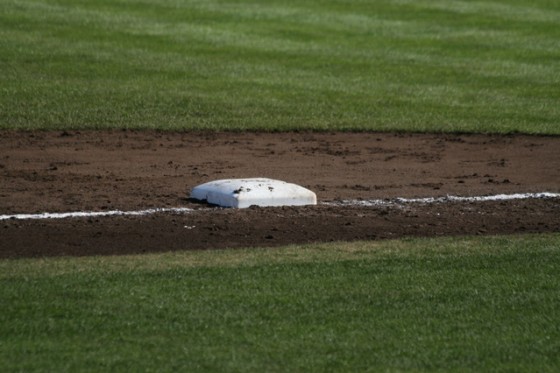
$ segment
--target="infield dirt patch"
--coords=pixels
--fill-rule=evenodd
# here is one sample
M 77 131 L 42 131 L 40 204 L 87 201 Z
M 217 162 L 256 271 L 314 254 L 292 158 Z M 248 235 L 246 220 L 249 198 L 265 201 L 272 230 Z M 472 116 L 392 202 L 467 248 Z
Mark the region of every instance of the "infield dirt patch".
M 126 254 L 138 252 L 277 245 L 325 241 L 373 239 L 418 236 L 560 231 L 560 199 L 550 199 L 421 205 L 363 207 L 318 206 L 289 208 L 216 209 L 187 200 L 190 189 L 198 184 L 222 178 L 269 177 L 299 184 L 316 192 L 319 202 L 353 199 L 444 196 L 448 195 L 471 196 L 505 193 L 560 192 L 560 137 L 354 133 L 183 133 L 122 131 L 46 132 L 0 132 L 0 214 L 82 211 L 137 210 L 155 207 L 191 207 L 197 211 L 184 214 L 159 214 L 143 217 L 76 218 L 57 220 L 9 220 L 0 222 L 0 257 L 113 254 Z

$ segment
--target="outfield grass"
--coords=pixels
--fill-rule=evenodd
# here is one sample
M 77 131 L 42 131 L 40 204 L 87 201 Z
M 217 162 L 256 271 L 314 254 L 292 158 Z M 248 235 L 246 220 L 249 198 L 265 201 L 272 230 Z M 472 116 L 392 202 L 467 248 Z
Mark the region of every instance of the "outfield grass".
M 281 249 L 190 252 L 119 257 L 0 260 L 0 371 L 149 371 L 339 371 L 498 371 L 549 372 L 560 370 L 560 234 L 545 235 L 448 239 L 420 239 L 361 243 L 296 246 Z
M 152 128 L 174 130 L 334 130 L 508 132 L 560 134 L 560 2 L 547 0 L 497 0 L 493 1 L 417 0 L 214 1 L 210 0 L 1 0 L 0 5 L 0 129 L 89 129 Z M 288 247 L 282 249 L 193 252 L 141 256 L 18 260 L 0 260 L 0 372 L 9 371 L 327 371 L 560 371 L 560 234 L 536 236 L 450 239 L 429 239 Z
M 488 1 L 414 0 L 217 1 L 207 0 L 4 0 L 0 2 L 0 129 L 156 128 L 161 129 L 278 130 L 303 129 L 508 132 L 560 134 L 560 2 L 547 0 L 502 0 Z

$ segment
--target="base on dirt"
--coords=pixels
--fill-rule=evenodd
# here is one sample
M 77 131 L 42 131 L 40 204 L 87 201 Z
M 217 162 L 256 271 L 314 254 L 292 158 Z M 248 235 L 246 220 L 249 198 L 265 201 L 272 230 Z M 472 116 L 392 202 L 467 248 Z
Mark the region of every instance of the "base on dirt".
M 228 179 L 218 180 L 199 185 L 192 190 L 190 197 L 197 200 L 206 201 L 211 204 L 224 207 L 245 208 L 252 206 L 259 206 L 263 207 L 276 206 L 294 206 L 315 205 L 317 201 L 315 193 L 305 188 L 298 185 L 282 181 L 265 178 L 249 178 L 247 179 Z

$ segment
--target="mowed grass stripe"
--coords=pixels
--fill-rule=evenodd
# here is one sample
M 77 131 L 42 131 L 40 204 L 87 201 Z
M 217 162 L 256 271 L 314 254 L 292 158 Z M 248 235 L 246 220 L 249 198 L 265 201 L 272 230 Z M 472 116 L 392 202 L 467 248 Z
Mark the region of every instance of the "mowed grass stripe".
M 560 10 L 547 2 L 366 2 L 211 2 L 155 1 L 148 3 L 129 1 L 24 1 L 4 1 L 0 7 L 1 64 L 0 128 L 92 128 L 123 127 L 177 129 L 254 129 L 275 130 L 298 129 L 344 129 L 558 133 L 560 73 L 558 65 L 560 32 L 556 26 L 560 20 Z
M 414 240 L 298 246 L 280 249 L 260 249 L 162 254 L 122 257 L 34 259 L 0 261 L 0 298 L 3 308 L 0 318 L 0 367 L 3 371 L 20 370 L 92 370 L 285 371 L 426 371 L 557 371 L 559 367 L 560 321 L 560 235 L 552 234 L 527 236 Z
M 512 254 L 521 247 L 531 248 L 536 247 L 544 252 L 556 249 L 560 242 L 560 234 L 535 234 L 531 235 L 519 235 L 472 237 L 442 237 L 432 238 L 344 242 L 303 245 L 295 245 L 272 249 L 251 248 L 239 249 L 181 251 L 135 255 L 31 258 L 11 259 L 0 260 L 0 279 L 23 277 L 27 278 L 64 275 L 72 273 L 86 273 L 99 271 L 110 273 L 117 272 L 152 271 L 210 267 L 221 267 L 226 268 L 259 266 L 271 264 L 287 264 L 333 262 L 352 260 L 362 260 L 377 259 L 395 255 L 403 258 L 416 259 L 451 256 L 458 259 L 463 256 L 480 254 L 493 255 Z

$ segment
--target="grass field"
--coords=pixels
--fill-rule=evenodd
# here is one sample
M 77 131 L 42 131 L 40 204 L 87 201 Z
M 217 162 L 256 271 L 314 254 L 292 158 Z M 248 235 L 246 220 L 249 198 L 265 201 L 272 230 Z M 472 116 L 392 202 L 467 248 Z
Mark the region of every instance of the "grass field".
M 206 0 L 1 0 L 0 5 L 0 129 L 92 129 L 155 128 L 165 130 L 356 130 L 560 134 L 560 2 L 548 0 L 443 1 L 413 0 L 216 1 Z M 426 239 L 302 246 L 270 250 L 256 249 L 112 257 L 0 260 L 0 371 L 384 371 L 560 371 L 560 234 L 528 236 Z
M 0 371 L 253 371 L 257 372 L 288 371 L 494 371 L 553 372 L 560 368 L 560 234 L 546 235 L 478 238 L 431 239 L 300 246 L 274 250 L 253 249 L 234 251 L 190 252 L 124 257 L 67 258 L 36 260 L 9 260 L 0 262 Z
M 560 2 L 545 0 L 447 1 L 397 0 L 356 1 L 327 0 L 301 1 L 95 0 L 3 0 L 0 4 L 0 128 L 44 129 L 125 128 L 261 130 L 309 129 L 504 132 L 560 134 Z

